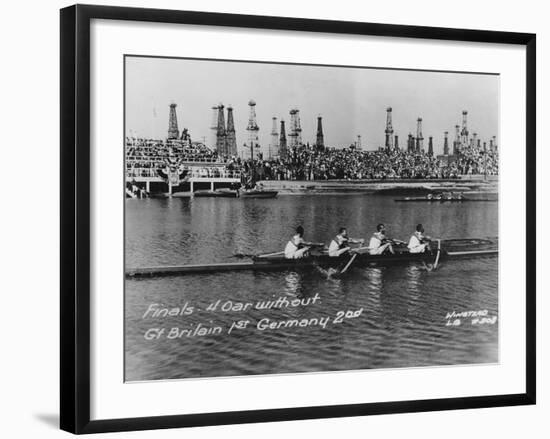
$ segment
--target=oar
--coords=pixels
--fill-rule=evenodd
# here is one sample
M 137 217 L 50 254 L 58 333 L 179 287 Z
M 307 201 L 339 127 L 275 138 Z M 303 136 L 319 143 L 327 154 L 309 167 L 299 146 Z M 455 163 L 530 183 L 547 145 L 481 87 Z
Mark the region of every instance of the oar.
M 396 244 L 402 245 L 406 245 L 408 244 L 404 241 L 403 241 L 396 239 L 391 239 L 389 240 Z
M 242 259 L 243 258 L 250 258 L 257 257 L 261 258 L 275 256 L 283 255 L 285 251 L 278 251 L 280 252 L 275 252 L 267 254 L 256 254 L 238 253 L 228 256 L 229 257 L 233 257 Z M 323 247 L 326 245 L 323 243 L 312 243 L 308 246 L 311 247 Z
M 324 247 L 325 245 L 325 243 L 311 243 L 306 245 L 308 247 Z
M 273 256 L 284 255 L 284 251 L 281 251 L 272 253 L 268 254 L 265 254 L 257 255 L 257 257 L 262 258 Z
M 341 270 L 340 274 L 341 274 L 345 273 L 357 256 L 357 253 L 355 253 L 350 259 L 344 268 Z
M 425 261 L 422 261 L 423 264 L 425 269 L 430 272 L 435 270 L 437 269 L 440 256 L 441 252 L 441 240 L 439 239 L 437 239 L 438 243 L 438 245 L 436 257 L 433 265 L 431 265 L 431 267 L 427 265 Z
M 229 258 L 237 258 L 241 259 L 246 258 L 252 258 L 256 256 L 255 254 L 237 253 L 232 255 L 226 256 Z
M 438 245 L 436 258 L 433 266 L 433 270 L 437 269 L 439 259 L 441 251 L 441 241 L 442 240 L 438 239 Z
M 259 258 L 274 256 L 283 255 L 285 251 L 279 251 L 281 252 L 276 252 L 268 254 L 257 254 L 237 253 L 236 253 L 227 257 L 234 258 L 240 258 L 240 259 L 244 258 L 248 258 L 261 257 Z

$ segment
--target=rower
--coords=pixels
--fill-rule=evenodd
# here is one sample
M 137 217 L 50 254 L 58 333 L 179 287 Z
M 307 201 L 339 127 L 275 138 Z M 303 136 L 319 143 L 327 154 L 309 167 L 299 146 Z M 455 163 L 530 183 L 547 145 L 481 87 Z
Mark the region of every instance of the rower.
M 377 225 L 377 232 L 373 233 L 369 243 L 369 254 L 374 255 L 380 255 L 386 253 L 395 254 L 392 245 L 392 240 L 386 237 L 386 230 L 384 224 L 381 223 Z
M 363 244 L 365 239 L 357 239 L 349 238 L 347 232 L 346 228 L 343 227 L 339 229 L 339 232 L 336 236 L 331 242 L 329 246 L 328 253 L 330 257 L 337 257 L 341 255 L 351 251 L 349 244 L 353 243 L 358 244 Z
M 301 225 L 296 228 L 296 234 L 290 239 L 285 248 L 284 253 L 286 259 L 299 259 L 308 256 L 308 252 L 311 246 L 315 245 L 314 243 L 306 242 L 303 238 L 304 233 L 304 229 Z
M 429 244 L 430 238 L 424 235 L 424 229 L 421 223 L 416 226 L 416 230 L 409 240 L 408 248 L 410 253 L 423 253 L 430 250 Z

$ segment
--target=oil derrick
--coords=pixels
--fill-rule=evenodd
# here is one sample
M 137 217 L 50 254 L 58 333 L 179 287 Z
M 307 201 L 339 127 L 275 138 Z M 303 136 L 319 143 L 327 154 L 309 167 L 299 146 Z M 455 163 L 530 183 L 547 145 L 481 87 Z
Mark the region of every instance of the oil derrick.
M 453 155 L 458 155 L 460 152 L 460 127 L 459 125 L 455 125 L 455 140 L 453 143 Z
M 423 147 L 423 143 L 422 124 L 422 118 L 419 117 L 417 120 L 417 127 L 416 146 L 416 150 L 417 152 L 421 152 L 425 149 Z
M 398 135 L 395 135 L 394 138 L 394 148 L 397 152 L 399 150 Z
M 285 130 L 285 121 L 281 119 L 280 123 L 280 127 L 279 148 L 279 157 L 283 160 L 287 158 L 287 140 Z
M 467 114 L 468 114 L 466 110 L 465 109 L 462 113 L 462 127 L 460 133 L 460 146 L 465 146 L 468 144 L 469 132 L 467 128 Z
M 357 150 L 361 150 L 362 148 L 361 139 L 361 135 L 358 135 L 357 138 L 356 144 L 356 148 Z
M 209 145 L 212 149 L 217 147 L 217 142 L 218 120 L 218 106 L 214 106 L 212 107 L 211 108 L 212 112 L 212 116 L 210 128 L 210 132 Z
M 299 114 L 299 110 L 295 108 L 290 111 L 290 132 L 288 136 L 289 138 L 289 142 L 288 144 L 289 148 L 294 148 L 302 144 L 301 132 L 301 128 Z
M 228 106 L 227 111 L 227 122 L 225 151 L 228 156 L 237 156 L 236 137 L 233 115 L 233 108 L 230 106 Z
M 498 149 L 497 143 L 496 140 L 496 136 L 492 136 L 491 143 L 492 141 L 492 145 L 493 145 L 491 150 L 497 151 Z
M 433 157 L 434 153 L 433 152 L 433 137 L 431 136 L 429 137 L 428 152 L 428 156 Z
M 173 103 L 170 104 L 169 121 L 168 134 L 167 138 L 170 139 L 178 139 L 179 135 L 178 125 L 177 121 L 176 108 L 177 104 Z
M 318 115 L 317 120 L 317 124 L 316 145 L 316 149 L 319 150 L 324 150 L 324 138 L 322 124 L 322 117 Z
M 256 120 L 256 113 L 255 109 L 256 103 L 254 100 L 250 100 L 248 104 L 249 106 L 249 117 L 248 124 L 246 129 L 248 132 L 248 140 L 246 146 L 251 155 L 250 159 L 254 159 L 254 149 L 260 148 L 259 141 L 259 127 Z
M 448 136 L 448 131 L 445 131 L 444 134 L 444 141 L 443 154 L 445 155 L 449 155 L 449 151 Z
M 387 111 L 386 125 L 385 132 L 385 147 L 389 152 L 389 150 L 393 149 L 393 137 L 392 116 L 392 108 L 388 107 L 386 111 Z
M 272 121 L 271 140 L 269 146 L 268 154 L 268 158 L 271 158 L 273 156 L 277 157 L 279 154 L 279 135 L 277 131 L 277 117 L 272 117 Z
M 480 147 L 480 141 L 477 137 L 477 133 L 473 133 L 472 138 L 472 145 L 473 147 L 477 146 Z
M 226 133 L 224 111 L 224 104 L 219 104 L 217 108 L 218 109 L 217 126 L 216 149 L 219 155 L 226 155 Z
M 414 152 L 415 149 L 414 144 L 414 139 L 411 133 L 408 134 L 407 147 L 407 151 L 410 152 Z

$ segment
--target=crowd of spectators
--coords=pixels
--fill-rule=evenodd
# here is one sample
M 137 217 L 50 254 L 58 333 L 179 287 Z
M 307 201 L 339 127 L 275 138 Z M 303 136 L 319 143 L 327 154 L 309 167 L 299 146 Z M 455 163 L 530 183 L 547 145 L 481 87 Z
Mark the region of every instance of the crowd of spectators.
M 498 175 L 498 152 L 493 149 L 485 149 L 485 150 L 478 146 L 469 145 L 461 148 L 456 165 L 459 174 L 462 175 Z
M 429 179 L 456 178 L 461 175 L 498 175 L 498 152 L 494 150 L 485 150 L 472 145 L 462 148 L 458 157 L 439 156 L 435 157 L 424 152 L 412 152 L 401 150 L 392 150 L 362 151 L 353 147 L 338 149 L 333 148 L 320 150 L 303 146 L 287 151 L 284 158 L 270 159 L 259 158 L 253 162 L 237 157 L 225 157 L 197 142 L 167 141 L 146 139 L 126 138 L 126 163 L 128 175 L 139 176 L 155 176 L 157 169 L 162 169 L 175 161 L 189 163 L 204 163 L 204 176 L 218 176 L 223 168 L 210 166 L 212 163 L 223 164 L 224 168 L 233 174 L 240 173 L 246 178 L 277 180 L 323 180 L 338 179 L 342 180 L 363 179 Z
M 268 178 L 279 179 L 305 180 L 354 179 L 381 179 L 404 178 L 442 178 L 440 162 L 436 159 L 425 154 L 412 154 L 401 150 L 385 151 L 363 151 L 352 148 L 315 151 L 304 149 L 290 152 L 284 160 L 275 160 L 262 163 Z
M 187 162 L 195 162 L 216 163 L 222 161 L 217 153 L 212 151 L 199 142 L 172 140 L 167 141 L 137 138 L 126 138 L 126 163 L 128 168 L 134 167 L 139 168 L 163 168 L 168 160 L 181 160 Z
M 292 151 L 283 159 L 267 160 L 260 160 L 256 161 L 253 169 L 259 179 L 286 180 L 321 180 L 338 179 L 343 180 L 366 179 L 432 179 L 457 178 L 461 175 L 473 175 L 477 174 L 498 175 L 498 151 L 481 151 L 475 148 L 466 148 L 456 157 L 441 156 L 435 157 L 424 152 L 412 152 L 400 150 L 392 150 L 362 151 L 351 147 L 343 149 L 331 149 L 320 151 L 303 148 Z M 249 160 L 245 165 L 245 172 L 250 174 L 252 170 Z

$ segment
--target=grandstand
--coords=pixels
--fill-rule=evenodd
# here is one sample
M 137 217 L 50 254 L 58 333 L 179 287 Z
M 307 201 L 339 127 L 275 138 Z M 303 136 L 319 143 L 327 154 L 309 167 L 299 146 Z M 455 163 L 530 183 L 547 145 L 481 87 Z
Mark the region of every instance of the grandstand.
M 423 151 L 388 150 L 364 151 L 352 147 L 340 149 L 332 148 L 321 150 L 302 146 L 290 149 L 284 158 L 266 160 L 258 159 L 253 162 L 236 157 L 223 156 L 207 147 L 201 142 L 191 142 L 189 135 L 183 135 L 180 139 L 159 140 L 128 137 L 126 141 L 126 165 L 127 195 L 133 197 L 140 197 L 158 194 L 172 194 L 176 192 L 192 192 L 196 189 L 214 189 L 233 185 L 249 178 L 252 173 L 260 180 L 311 180 L 434 179 L 458 178 L 463 175 L 498 175 L 498 149 L 489 150 L 473 145 L 462 148 L 457 156 L 434 156 Z
M 190 138 L 182 136 L 182 139 L 155 140 L 130 137 L 126 137 L 126 168 L 127 196 L 135 198 L 159 194 L 166 194 L 171 195 L 176 192 L 192 192 L 197 188 L 203 188 L 207 187 L 213 190 L 217 187 L 226 187 L 239 182 L 241 177 L 238 166 L 233 160 L 220 156 L 208 148 L 201 142 L 191 142 Z

